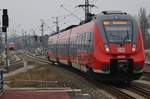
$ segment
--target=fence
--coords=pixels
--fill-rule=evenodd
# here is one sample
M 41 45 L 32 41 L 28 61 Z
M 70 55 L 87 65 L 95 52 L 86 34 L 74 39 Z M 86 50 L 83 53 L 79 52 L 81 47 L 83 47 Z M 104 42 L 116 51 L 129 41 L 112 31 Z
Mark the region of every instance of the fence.
M 0 95 L 3 91 L 3 83 L 4 85 L 3 78 L 3 70 L 0 69 Z

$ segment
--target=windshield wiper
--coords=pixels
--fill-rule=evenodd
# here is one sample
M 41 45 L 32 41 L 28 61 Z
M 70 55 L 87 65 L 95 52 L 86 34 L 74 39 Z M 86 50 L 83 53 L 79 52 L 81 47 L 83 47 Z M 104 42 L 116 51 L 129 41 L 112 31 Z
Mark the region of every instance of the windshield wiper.
M 121 39 L 124 39 L 122 37 L 118 35 L 110 34 L 110 36 Z
M 129 34 L 127 29 L 126 36 L 122 41 L 121 43 L 120 41 L 120 46 L 123 46 L 125 43 L 128 38 L 129 40 Z

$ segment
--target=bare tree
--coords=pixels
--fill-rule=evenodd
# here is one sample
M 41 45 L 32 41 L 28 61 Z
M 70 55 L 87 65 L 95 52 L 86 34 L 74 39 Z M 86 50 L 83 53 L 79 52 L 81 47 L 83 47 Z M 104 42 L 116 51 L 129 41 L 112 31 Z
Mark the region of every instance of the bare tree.
M 146 15 L 146 11 L 145 8 L 141 8 L 140 11 L 139 16 L 140 20 L 139 18 L 140 22 L 140 26 L 143 38 L 144 43 L 144 47 L 147 49 L 149 45 L 148 44 L 148 29 L 149 25 L 148 20 Z

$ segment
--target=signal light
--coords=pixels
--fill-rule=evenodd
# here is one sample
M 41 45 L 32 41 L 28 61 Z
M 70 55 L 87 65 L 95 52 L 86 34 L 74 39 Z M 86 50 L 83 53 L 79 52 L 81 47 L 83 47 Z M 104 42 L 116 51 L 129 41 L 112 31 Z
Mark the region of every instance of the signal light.
M 2 26 L 4 27 L 8 27 L 9 25 L 9 20 L 7 12 L 7 9 L 3 9 L 2 22 Z

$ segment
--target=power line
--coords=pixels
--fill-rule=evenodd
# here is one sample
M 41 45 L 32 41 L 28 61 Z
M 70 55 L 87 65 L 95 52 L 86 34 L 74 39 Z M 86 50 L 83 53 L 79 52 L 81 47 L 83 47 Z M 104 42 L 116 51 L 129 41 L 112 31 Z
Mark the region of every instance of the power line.
M 67 9 L 62 5 L 59 6 L 61 7 L 66 11 L 76 18 L 77 19 L 81 21 L 82 21 L 81 18 L 80 18 L 73 13 Z
M 93 3 L 98 1 L 97 0 L 93 0 L 89 3 Z

